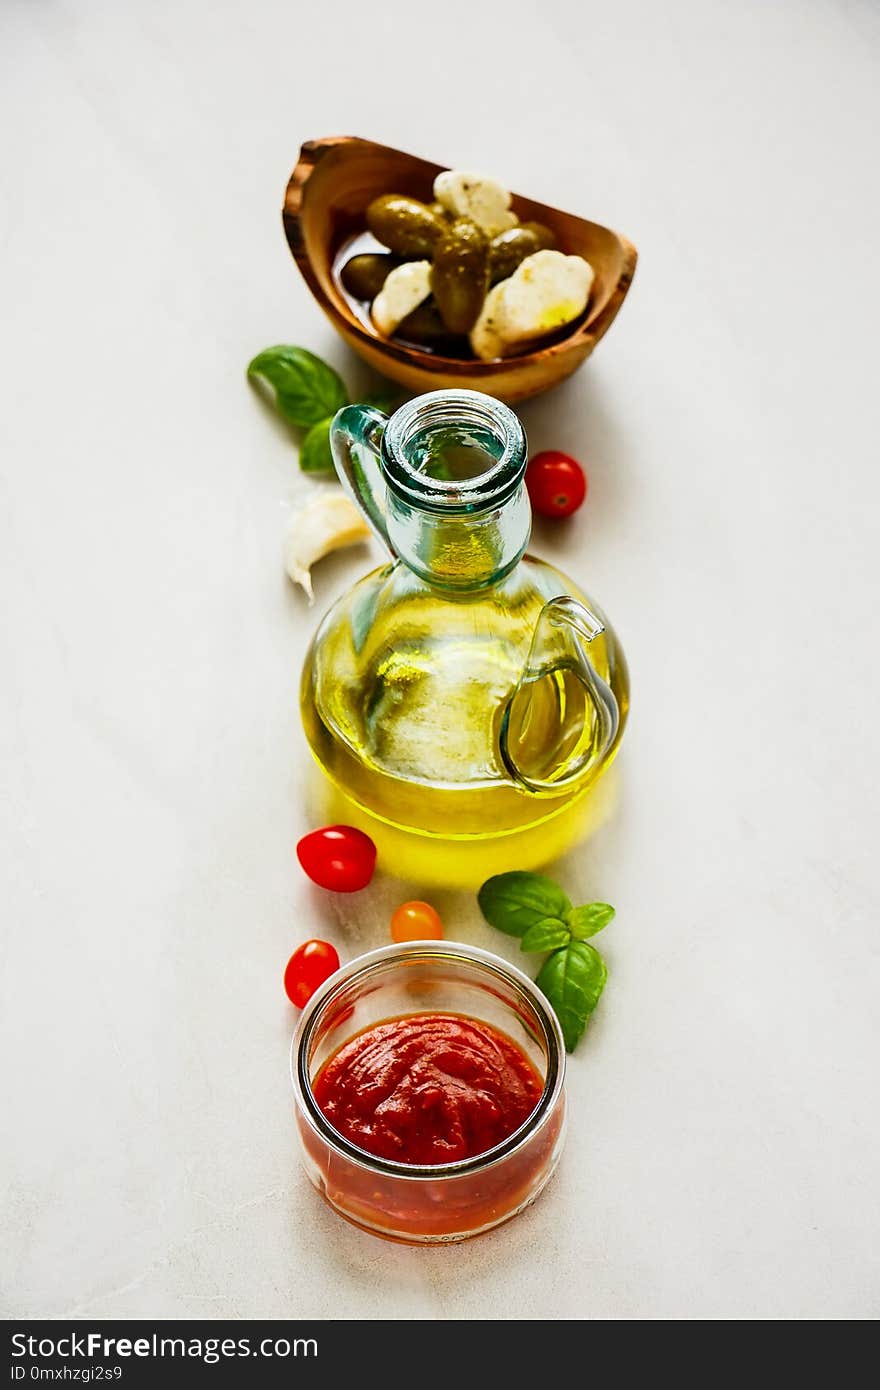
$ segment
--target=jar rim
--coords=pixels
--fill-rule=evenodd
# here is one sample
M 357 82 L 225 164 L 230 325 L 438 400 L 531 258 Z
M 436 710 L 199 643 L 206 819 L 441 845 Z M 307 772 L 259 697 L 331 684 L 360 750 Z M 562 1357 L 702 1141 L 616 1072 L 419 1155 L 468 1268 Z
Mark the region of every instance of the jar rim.
M 389 945 L 361 955 L 336 972 L 315 993 L 304 1009 L 291 1042 L 290 1057 L 291 1078 L 298 1108 L 312 1130 L 338 1154 L 376 1173 L 411 1180 L 452 1178 L 483 1171 L 503 1161 L 527 1144 L 553 1114 L 565 1079 L 565 1045 L 557 1016 L 535 983 L 519 969 L 495 954 L 463 943 L 433 940 Z M 522 1124 L 500 1143 L 478 1155 L 442 1164 L 418 1165 L 382 1158 L 351 1142 L 332 1125 L 317 1105 L 308 1073 L 308 1047 L 321 1016 L 339 993 L 354 981 L 377 973 L 391 961 L 433 957 L 460 960 L 513 987 L 531 1008 L 541 1028 L 547 1050 L 547 1071 L 541 1096 Z
M 472 513 L 494 508 L 509 497 L 521 483 L 527 458 L 527 441 L 521 421 L 511 409 L 495 398 L 476 391 L 447 389 L 425 393 L 405 403 L 391 415 L 382 439 L 381 452 L 383 471 L 389 487 L 408 504 L 423 510 L 452 514 Z M 493 432 L 501 445 L 501 453 L 491 466 L 473 478 L 462 480 L 434 479 L 414 468 L 408 456 L 407 447 L 416 431 L 433 425 L 439 428 L 456 424 L 481 426 Z

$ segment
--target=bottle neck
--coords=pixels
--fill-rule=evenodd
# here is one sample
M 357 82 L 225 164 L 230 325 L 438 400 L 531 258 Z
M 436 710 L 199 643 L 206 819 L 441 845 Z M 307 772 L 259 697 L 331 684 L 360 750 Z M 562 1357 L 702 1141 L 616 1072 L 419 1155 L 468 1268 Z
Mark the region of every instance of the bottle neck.
M 495 507 L 476 513 L 451 513 L 423 510 L 406 502 L 389 489 L 387 519 L 389 539 L 401 561 L 432 587 L 463 593 L 482 590 L 500 583 L 519 562 L 527 546 L 531 527 L 531 512 L 525 487 L 521 482 L 516 491 Z
M 521 559 L 530 536 L 531 514 L 523 479 L 526 460 L 526 440 L 520 421 L 505 405 L 479 393 L 461 390 L 429 393 L 406 404 L 390 420 L 382 438 L 381 466 L 387 488 L 387 536 L 394 553 L 425 582 L 440 589 L 462 593 L 483 590 L 500 582 Z

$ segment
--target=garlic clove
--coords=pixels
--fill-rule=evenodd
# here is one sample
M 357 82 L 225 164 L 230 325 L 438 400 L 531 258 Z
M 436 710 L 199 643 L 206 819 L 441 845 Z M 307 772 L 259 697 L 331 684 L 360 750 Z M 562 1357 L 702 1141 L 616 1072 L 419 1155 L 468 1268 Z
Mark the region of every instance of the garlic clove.
M 490 238 L 518 224 L 518 217 L 510 210 L 511 194 L 496 180 L 480 174 L 458 170 L 447 170 L 436 176 L 433 189 L 435 199 L 454 217 L 466 217 L 476 222 Z
M 291 580 L 303 588 L 311 604 L 314 600 L 310 569 L 319 559 L 335 550 L 355 543 L 368 537 L 370 531 L 357 507 L 343 494 L 326 492 L 309 501 L 289 518 L 285 531 L 284 546 L 285 568 Z
M 387 275 L 379 293 L 373 301 L 371 312 L 373 321 L 380 332 L 387 336 L 392 334 L 403 320 L 428 297 L 431 291 L 431 263 L 427 260 L 404 262 Z

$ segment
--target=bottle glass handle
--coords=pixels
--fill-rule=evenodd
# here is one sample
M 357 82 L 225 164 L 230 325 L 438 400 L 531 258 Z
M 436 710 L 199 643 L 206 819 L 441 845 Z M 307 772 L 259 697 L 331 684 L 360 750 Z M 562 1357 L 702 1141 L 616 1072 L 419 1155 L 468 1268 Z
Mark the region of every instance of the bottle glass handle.
M 573 784 L 586 784 L 599 772 L 618 734 L 621 714 L 615 695 L 587 655 L 587 646 L 605 631 L 602 623 L 581 602 L 567 596 L 548 601 L 539 617 L 526 667 L 505 710 L 499 735 L 503 762 L 517 783 L 529 792 L 552 795 Z
M 335 468 L 345 491 L 363 514 L 369 526 L 391 558 L 395 559 L 396 555 L 388 536 L 386 486 L 381 464 L 381 442 L 389 418 L 375 407 L 349 404 L 336 414 L 330 429 L 330 442 Z

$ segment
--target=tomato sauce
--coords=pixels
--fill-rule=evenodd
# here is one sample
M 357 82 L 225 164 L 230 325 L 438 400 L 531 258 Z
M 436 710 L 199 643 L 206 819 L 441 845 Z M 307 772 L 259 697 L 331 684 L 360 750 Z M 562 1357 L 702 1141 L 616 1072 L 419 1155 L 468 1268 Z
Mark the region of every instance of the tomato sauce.
M 311 1085 L 316 1103 L 332 1126 L 352 1143 L 378 1157 L 414 1165 L 437 1165 L 475 1157 L 496 1146 L 519 1128 L 537 1106 L 544 1084 L 528 1057 L 513 1040 L 486 1023 L 454 1014 L 427 1013 L 410 1015 L 376 1024 L 351 1038 L 324 1065 Z

